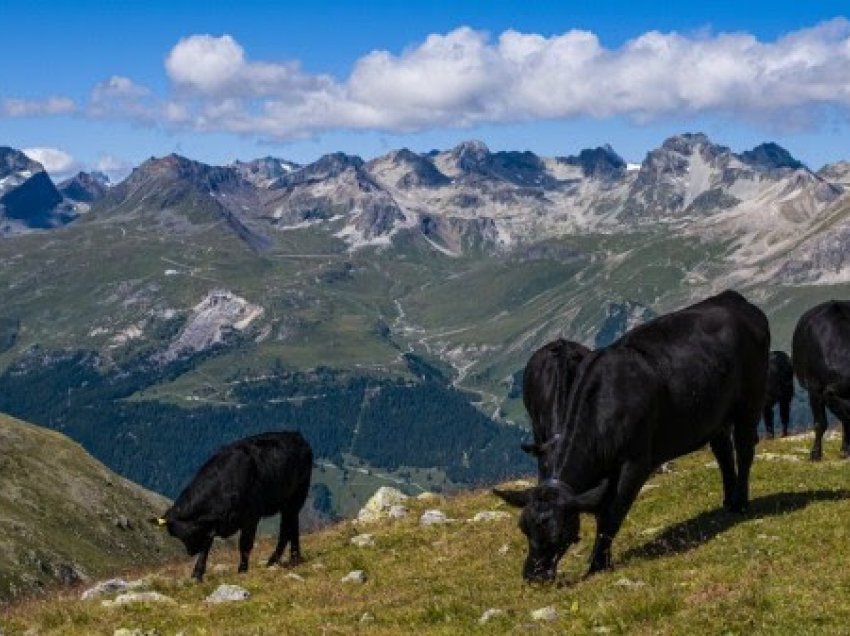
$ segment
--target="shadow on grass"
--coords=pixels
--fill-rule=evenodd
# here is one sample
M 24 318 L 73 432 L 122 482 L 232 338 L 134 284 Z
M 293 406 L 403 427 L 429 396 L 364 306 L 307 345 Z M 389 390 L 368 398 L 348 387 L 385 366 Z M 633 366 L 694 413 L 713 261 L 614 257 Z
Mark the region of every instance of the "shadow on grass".
M 693 518 L 676 524 L 643 545 L 628 550 L 622 557 L 623 562 L 636 558 L 653 558 L 687 552 L 707 542 L 736 524 L 755 518 L 775 516 L 803 509 L 810 503 L 825 501 L 837 501 L 850 499 L 850 490 L 819 490 L 771 494 L 751 500 L 749 510 L 746 514 L 731 513 L 722 508 L 704 512 Z

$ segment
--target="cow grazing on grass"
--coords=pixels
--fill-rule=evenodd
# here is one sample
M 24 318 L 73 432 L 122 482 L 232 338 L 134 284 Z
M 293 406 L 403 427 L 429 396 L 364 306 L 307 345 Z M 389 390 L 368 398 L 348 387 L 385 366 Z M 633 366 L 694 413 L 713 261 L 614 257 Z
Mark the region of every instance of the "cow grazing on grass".
M 843 427 L 843 440 L 841 451 L 843 457 L 850 457 L 850 301 L 830 301 L 811 308 L 800 318 L 793 334 L 792 355 L 794 371 L 800 384 L 807 390 L 815 426 L 815 439 L 811 452 L 811 459 L 816 461 L 822 459 L 822 438 L 827 426 L 827 408 L 841 420 Z
M 548 454 L 557 440 L 557 435 L 566 433 L 561 428 L 566 412 L 566 402 L 579 365 L 590 350 L 581 344 L 563 339 L 558 339 L 539 348 L 530 358 L 523 373 L 523 402 L 531 420 L 533 443 L 522 443 L 522 450 L 537 457 L 539 477 L 543 479 L 548 473 L 549 468 L 547 460 Z
M 167 528 L 169 533 L 182 541 L 190 555 L 198 555 L 192 577 L 201 582 L 205 571 L 207 558 L 215 536 L 228 537 L 239 531 L 240 572 L 247 571 L 249 556 L 253 543 L 260 518 L 280 513 L 280 529 L 276 548 L 268 561 L 269 566 L 279 562 L 288 542 L 290 546 L 290 565 L 301 562 L 298 515 L 307 497 L 310 484 L 313 457 L 310 446 L 299 432 L 270 432 L 246 438 L 221 448 L 204 464 L 163 517 L 153 521 Z
M 767 388 L 763 414 L 766 433 L 769 437 L 774 438 L 774 420 L 773 413 L 774 407 L 778 402 L 783 437 L 787 436 L 790 417 L 790 405 L 794 395 L 793 368 L 789 356 L 783 351 L 771 351 L 769 358 Z
M 710 443 L 722 473 L 725 506 L 731 511 L 744 511 L 748 504 L 748 482 L 765 394 L 770 336 L 766 315 L 736 292 L 727 291 L 699 303 L 637 327 L 611 345 L 590 354 L 582 364 L 568 401 L 567 415 L 569 435 L 559 441 L 552 455 L 553 475 L 535 487 L 522 491 L 496 491 L 507 503 L 523 507 L 519 525 L 528 538 L 529 550 L 522 574 L 528 580 L 551 580 L 556 576 L 557 564 L 568 547 L 579 539 L 579 511 L 593 512 L 597 519 L 596 537 L 588 574 L 611 567 L 611 544 L 643 484 L 660 464 Z

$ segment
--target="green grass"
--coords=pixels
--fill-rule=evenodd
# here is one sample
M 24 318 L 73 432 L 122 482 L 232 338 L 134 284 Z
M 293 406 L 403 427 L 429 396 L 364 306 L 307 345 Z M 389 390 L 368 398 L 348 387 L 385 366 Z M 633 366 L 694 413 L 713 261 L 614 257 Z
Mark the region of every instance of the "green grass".
M 507 633 L 526 630 L 532 609 L 553 605 L 560 615 L 556 622 L 539 626 L 542 633 L 687 634 L 746 634 L 847 633 L 850 622 L 850 552 L 846 519 L 850 513 L 850 463 L 837 459 L 837 442 L 828 442 L 825 461 L 814 465 L 806 459 L 810 439 L 763 442 L 757 452 L 774 454 L 774 459 L 758 459 L 753 470 L 751 511 L 743 517 L 721 511 L 719 474 L 707 451 L 676 461 L 673 472 L 655 476 L 633 508 L 615 545 L 615 570 L 582 581 L 592 537 L 593 519 L 584 519 L 582 540 L 563 557 L 559 586 L 529 586 L 519 577 L 526 544 L 513 519 L 477 524 L 460 521 L 443 527 L 419 528 L 416 521 L 423 509 L 436 506 L 461 521 L 480 510 L 505 508 L 486 491 L 458 495 L 438 504 L 415 502 L 408 519 L 370 527 L 378 546 L 358 549 L 347 542 L 357 531 L 349 521 L 304 538 L 307 562 L 295 570 L 305 581 L 289 579 L 285 570 L 254 566 L 246 576 L 235 574 L 236 555 L 219 546 L 211 562 L 227 565 L 225 573 L 212 573 L 201 586 L 186 583 L 191 565 L 186 559 L 152 572 L 156 589 L 177 599 L 175 607 L 143 606 L 115 609 L 76 600 L 76 593 L 27 602 L 12 608 L 0 622 L 8 634 L 34 627 L 42 634 L 109 634 L 118 627 L 157 629 L 162 633 L 209 634 L 294 634 Z M 242 584 L 253 594 L 246 603 L 208 608 L 202 600 L 222 582 Z M 364 569 L 370 579 L 363 585 L 343 585 L 338 580 L 351 569 Z M 477 621 L 488 607 L 507 612 L 483 627 Z M 271 548 L 267 541 L 258 547 L 252 559 L 257 565 Z M 359 623 L 365 611 L 374 615 L 374 622 Z

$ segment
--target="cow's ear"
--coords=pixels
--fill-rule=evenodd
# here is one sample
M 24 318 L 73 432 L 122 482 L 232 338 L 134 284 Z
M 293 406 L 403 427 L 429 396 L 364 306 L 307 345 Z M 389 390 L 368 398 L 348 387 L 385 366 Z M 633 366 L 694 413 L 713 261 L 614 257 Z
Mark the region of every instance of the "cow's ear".
M 492 492 L 511 506 L 518 507 L 525 507 L 531 499 L 531 494 L 534 489 L 530 488 L 523 490 L 502 490 L 493 488 Z
M 581 511 L 592 511 L 597 509 L 606 493 L 609 483 L 607 479 L 603 479 L 600 484 L 578 495 L 571 497 L 569 502 L 571 506 Z

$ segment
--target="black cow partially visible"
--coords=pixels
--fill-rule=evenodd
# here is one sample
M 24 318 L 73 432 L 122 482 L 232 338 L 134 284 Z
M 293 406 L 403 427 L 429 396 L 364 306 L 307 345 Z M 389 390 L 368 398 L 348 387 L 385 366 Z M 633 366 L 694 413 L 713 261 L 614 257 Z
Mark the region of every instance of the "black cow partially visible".
M 770 336 L 766 315 L 736 292 L 729 291 L 637 327 L 610 346 L 591 353 L 583 363 L 570 395 L 567 411 L 569 435 L 558 442 L 552 456 L 553 477 L 526 491 L 495 491 L 510 504 L 524 507 L 519 525 L 528 538 L 529 551 L 522 573 L 527 580 L 553 580 L 561 556 L 579 537 L 579 511 L 593 512 L 597 519 L 596 540 L 590 562 L 589 574 L 611 567 L 611 544 L 643 484 L 660 464 L 710 443 L 722 473 L 725 506 L 732 511 L 744 511 L 748 505 L 748 482 L 765 394 Z
M 800 384 L 807 390 L 815 425 L 815 439 L 811 452 L 811 459 L 816 461 L 822 459 L 822 438 L 827 426 L 826 407 L 841 420 L 843 427 L 843 440 L 841 451 L 843 457 L 850 457 L 850 302 L 833 300 L 816 306 L 804 313 L 798 322 L 793 335 L 792 355 L 794 371 Z
M 261 518 L 280 513 L 280 528 L 277 546 L 268 561 L 268 565 L 278 564 L 286 546 L 290 544 L 290 565 L 301 562 L 298 515 L 307 497 L 310 484 L 313 457 L 310 446 L 299 432 L 270 432 L 246 438 L 221 448 L 203 465 L 169 510 L 156 522 L 167 527 L 169 533 L 182 541 L 190 555 L 199 555 L 192 576 L 199 581 L 203 578 L 209 551 L 216 536 L 228 537 L 239 531 L 240 572 L 247 571 L 249 554 L 253 547 L 257 526 Z
M 581 344 L 563 339 L 558 339 L 539 348 L 530 358 L 525 368 L 523 376 L 523 402 L 530 417 L 534 442 L 521 444 L 523 450 L 537 457 L 539 475 L 541 479 L 548 475 L 548 465 L 547 456 L 557 439 L 557 435 L 564 433 L 561 428 L 566 412 L 566 405 L 570 389 L 575 378 L 578 365 L 591 350 Z
M 766 433 L 772 438 L 775 436 L 773 412 L 775 404 L 779 403 L 780 418 L 782 425 L 782 437 L 787 436 L 790 417 L 790 405 L 794 395 L 793 374 L 793 368 L 789 356 L 783 351 L 772 351 L 769 356 L 768 377 L 766 395 L 763 414 Z

